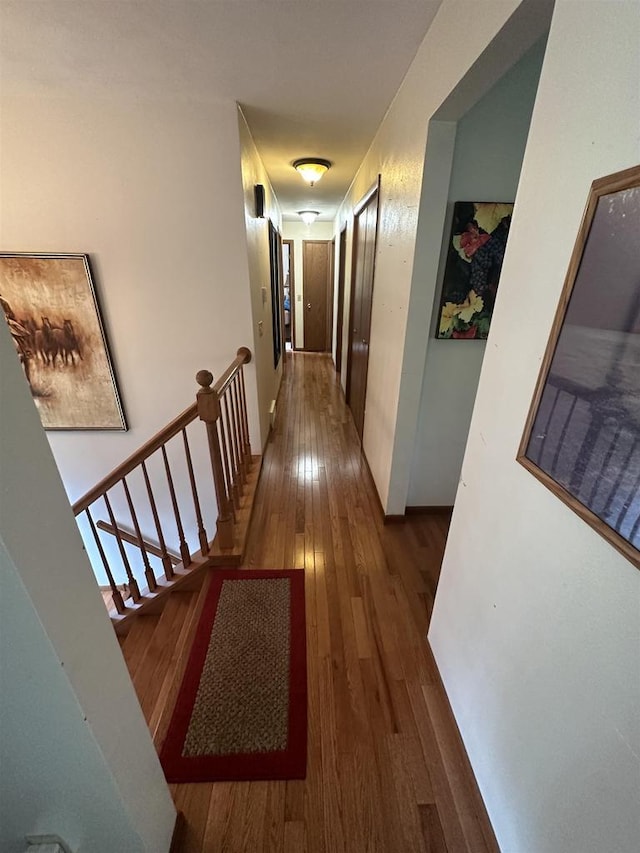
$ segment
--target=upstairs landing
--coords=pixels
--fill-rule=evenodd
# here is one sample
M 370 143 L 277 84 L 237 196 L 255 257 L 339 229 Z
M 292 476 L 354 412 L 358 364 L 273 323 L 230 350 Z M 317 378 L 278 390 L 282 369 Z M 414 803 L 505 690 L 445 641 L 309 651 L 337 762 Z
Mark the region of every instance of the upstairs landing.
M 373 488 L 352 421 L 329 357 L 296 353 L 289 359 L 278 404 L 278 421 L 265 454 L 244 566 L 251 568 L 303 568 L 306 574 L 309 714 L 308 773 L 305 781 L 184 784 L 170 786 L 177 806 L 186 820 L 174 853 L 284 851 L 318 853 L 496 853 L 498 848 L 425 637 L 433 604 L 448 527 L 447 516 L 412 516 L 405 523 L 383 527 Z M 203 580 L 193 577 L 193 585 L 171 594 L 162 612 L 138 617 L 121 646 L 157 747 L 161 747 L 208 580 L 206 572 Z

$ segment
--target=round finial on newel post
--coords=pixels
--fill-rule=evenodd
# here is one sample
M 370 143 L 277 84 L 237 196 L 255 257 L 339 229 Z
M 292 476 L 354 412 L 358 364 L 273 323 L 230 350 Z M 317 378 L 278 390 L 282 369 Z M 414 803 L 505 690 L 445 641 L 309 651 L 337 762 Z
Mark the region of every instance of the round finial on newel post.
M 252 354 L 250 349 L 245 346 L 241 346 L 237 351 L 237 356 L 242 358 L 244 363 L 249 363 L 252 358 Z
M 213 375 L 210 371 L 206 370 L 201 370 L 197 372 L 196 377 L 195 377 L 198 384 L 203 388 L 209 388 L 212 384 L 214 379 Z
M 198 417 L 202 420 L 211 423 L 215 421 L 219 416 L 220 410 L 218 396 L 214 388 L 211 387 L 213 382 L 213 374 L 207 370 L 200 370 L 196 375 L 196 380 L 201 387 L 197 391 L 196 397 Z

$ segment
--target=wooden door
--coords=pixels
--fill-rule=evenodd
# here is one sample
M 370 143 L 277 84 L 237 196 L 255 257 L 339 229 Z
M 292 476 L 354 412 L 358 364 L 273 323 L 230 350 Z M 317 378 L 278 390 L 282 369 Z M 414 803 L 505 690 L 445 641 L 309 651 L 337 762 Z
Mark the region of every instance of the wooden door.
M 330 299 L 332 294 L 330 271 L 331 241 L 304 240 L 303 244 L 304 332 L 304 349 L 310 351 L 325 352 L 330 348 L 331 338 L 330 332 L 332 316 Z
M 374 272 L 378 209 L 378 185 L 367 195 L 356 210 L 354 224 L 351 300 L 347 384 L 347 402 L 351 409 L 358 434 L 363 437 L 366 403 L 366 395 Z
M 337 372 L 341 373 L 342 361 L 343 337 L 343 322 L 345 279 L 346 243 L 346 227 L 341 231 L 339 241 L 338 293 L 337 302 L 336 343 L 336 350 L 335 367 Z

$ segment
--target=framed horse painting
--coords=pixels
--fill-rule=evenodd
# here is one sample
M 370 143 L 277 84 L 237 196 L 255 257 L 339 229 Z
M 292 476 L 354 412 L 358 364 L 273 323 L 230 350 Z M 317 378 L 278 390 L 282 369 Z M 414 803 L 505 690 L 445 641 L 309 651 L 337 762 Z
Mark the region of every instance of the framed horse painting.
M 88 256 L 84 254 L 32 254 L 0 253 L 0 301 L 18 356 L 45 429 L 127 430 L 126 424 L 93 283 Z

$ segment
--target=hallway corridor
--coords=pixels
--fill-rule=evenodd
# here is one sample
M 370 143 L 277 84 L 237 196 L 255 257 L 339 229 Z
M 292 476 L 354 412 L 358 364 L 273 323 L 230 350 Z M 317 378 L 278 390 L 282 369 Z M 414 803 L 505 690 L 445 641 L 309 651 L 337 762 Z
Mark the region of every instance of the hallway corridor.
M 475 853 L 498 850 L 425 640 L 448 526 L 446 516 L 413 516 L 404 524 L 382 526 L 377 500 L 360 448 L 358 438 L 329 356 L 297 353 L 289 355 L 279 399 L 276 425 L 265 453 L 246 561 L 247 568 L 301 568 L 305 569 L 308 659 L 309 745 L 306 781 L 171 785 L 176 804 L 188 820 L 182 851 L 348 853 L 375 851 L 390 853 Z M 151 648 L 157 676 L 135 675 L 144 672 L 133 629 L 123 646 L 149 724 L 159 746 L 171 709 L 174 687 L 162 687 L 172 680 L 188 635 L 187 625 L 198 600 L 198 591 L 174 594 L 162 615 L 172 636 L 169 652 Z

